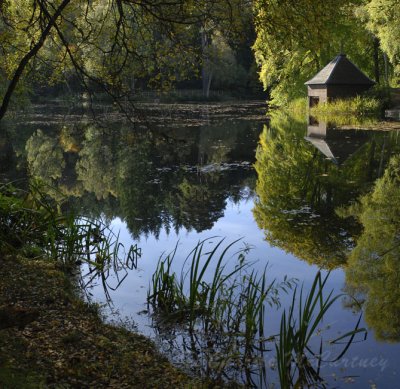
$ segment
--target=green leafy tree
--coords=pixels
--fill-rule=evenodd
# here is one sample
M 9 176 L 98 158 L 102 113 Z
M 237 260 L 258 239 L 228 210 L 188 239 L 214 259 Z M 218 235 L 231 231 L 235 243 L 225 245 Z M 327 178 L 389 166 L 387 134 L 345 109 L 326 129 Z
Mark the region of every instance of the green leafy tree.
M 217 87 L 223 86 L 227 87 L 240 86 L 246 85 L 247 81 L 247 73 L 244 67 L 237 61 L 234 50 L 229 45 L 224 36 L 220 32 L 216 31 L 213 35 L 211 44 L 206 48 L 207 63 L 204 65 L 208 68 L 204 70 L 208 73 L 208 84 L 206 88 L 207 89 L 205 94 L 208 95 L 212 80 L 214 80 L 213 84 Z
M 367 15 L 367 28 L 375 34 L 379 40 L 382 50 L 386 53 L 394 68 L 397 79 L 397 83 L 400 79 L 400 4 L 399 0 L 371 0 L 366 3 L 365 8 Z
M 201 62 L 202 66 L 201 70 L 203 93 L 204 96 L 208 97 L 210 92 L 211 84 L 214 79 L 218 83 L 226 83 L 228 86 L 233 84 L 240 85 L 239 79 L 245 84 L 247 76 L 244 74 L 242 65 L 238 63 L 234 53 L 241 45 L 245 41 L 245 37 L 251 36 L 253 31 L 253 25 L 252 2 L 248 0 L 230 0 L 226 2 L 218 0 L 211 2 L 204 1 L 202 4 L 203 9 L 208 11 L 204 13 L 198 26 L 201 40 Z M 228 70 L 229 75 L 225 74 Z
M 371 72 L 374 64 L 373 51 L 374 40 L 371 34 L 366 33 L 365 27 L 356 16 L 355 10 L 362 4 L 362 0 L 329 0 L 322 2 L 318 0 L 302 0 L 294 2 L 289 0 L 280 1 L 274 0 L 255 0 L 254 7 L 256 18 L 255 22 L 257 37 L 254 47 L 256 58 L 260 68 L 260 77 L 265 89 L 270 91 L 273 104 L 280 105 L 306 93 L 304 82 L 324 66 L 343 49 L 363 69 Z
M 4 116 L 13 96 L 21 89 L 32 84 L 39 86 L 47 82 L 55 84 L 65 82 L 68 87 L 72 78 L 93 98 L 94 91 L 104 93 L 112 97 L 121 110 L 125 108 L 121 101 L 131 97 L 139 78 L 144 85 L 159 89 L 164 89 L 197 73 L 201 64 L 207 67 L 208 61 L 203 59 L 212 41 L 204 26 L 210 26 L 210 35 L 217 31 L 223 33 L 226 45 L 216 41 L 212 50 L 218 49 L 220 62 L 232 67 L 232 53 L 227 49 L 238 42 L 244 27 L 250 24 L 245 22 L 252 15 L 247 0 L 227 0 L 207 1 L 179 0 L 172 2 L 163 1 L 99 0 L 17 0 L 0 2 L 0 79 L 7 82 L 3 83 L 0 92 L 0 121 Z M 205 38 L 203 47 L 200 41 L 201 30 Z

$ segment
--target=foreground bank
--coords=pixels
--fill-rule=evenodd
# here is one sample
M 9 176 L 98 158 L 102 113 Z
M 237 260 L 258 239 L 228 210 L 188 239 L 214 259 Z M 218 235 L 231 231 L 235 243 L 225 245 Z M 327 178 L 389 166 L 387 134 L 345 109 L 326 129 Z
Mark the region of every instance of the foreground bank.
M 33 388 L 50 387 L 77 388 L 96 387 L 119 388 L 200 387 L 206 386 L 194 381 L 173 366 L 157 352 L 152 342 L 140 335 L 103 323 L 98 311 L 77 297 L 70 281 L 54 262 L 29 260 L 12 256 L 0 255 L 0 388 Z

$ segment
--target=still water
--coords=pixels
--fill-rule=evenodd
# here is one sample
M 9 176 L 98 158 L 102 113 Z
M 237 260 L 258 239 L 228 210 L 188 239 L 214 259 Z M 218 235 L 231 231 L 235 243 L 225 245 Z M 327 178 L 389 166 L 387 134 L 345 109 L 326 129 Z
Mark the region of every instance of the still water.
M 330 272 L 327 289 L 345 293 L 363 303 L 361 325 L 368 329 L 368 339 L 357 338 L 342 358 L 333 363 L 335 349 L 326 348 L 321 372 L 330 387 L 377 388 L 400 388 L 397 378 L 400 352 L 400 140 L 398 131 L 386 132 L 347 128 L 342 129 L 276 112 L 269 120 L 258 105 L 238 106 L 221 111 L 221 105 L 205 109 L 197 117 L 155 118 L 143 128 L 133 128 L 130 123 L 100 124 L 68 115 L 55 120 L 34 114 L 27 120 L 10 124 L 0 132 L 0 179 L 39 179 L 48 185 L 48 194 L 88 216 L 101 217 L 108 221 L 126 247 L 137 243 L 142 251 L 137 270 L 129 271 L 123 283 L 115 291 L 116 280 L 109 278 L 111 302 L 107 304 L 108 320 L 133 324 L 137 330 L 153 338 L 170 358 L 187 369 L 198 372 L 187 350 L 183 350 L 178 330 L 163 336 L 155 329 L 147 312 L 146 299 L 149 282 L 161 255 L 170 252 L 178 245 L 175 267 L 179 272 L 187 255 L 200 240 L 210 238 L 213 243 L 225 236 L 227 243 L 240 239 L 239 246 L 246 244 L 252 248 L 246 257 L 255 261 L 253 268 L 263 270 L 266 266 L 269 280 L 283 280 L 285 276 L 295 279 L 308 290 L 319 267 Z M 353 329 L 361 312 L 350 297 L 343 297 L 333 306 L 315 342 L 331 340 Z M 278 332 L 280 316 L 278 309 L 269 310 L 265 331 L 271 336 Z M 276 382 L 273 351 L 264 357 L 271 372 L 267 374 L 268 386 Z M 94 284 L 88 292 L 95 301 L 107 303 L 102 286 Z M 284 309 L 290 302 L 290 293 L 279 296 Z

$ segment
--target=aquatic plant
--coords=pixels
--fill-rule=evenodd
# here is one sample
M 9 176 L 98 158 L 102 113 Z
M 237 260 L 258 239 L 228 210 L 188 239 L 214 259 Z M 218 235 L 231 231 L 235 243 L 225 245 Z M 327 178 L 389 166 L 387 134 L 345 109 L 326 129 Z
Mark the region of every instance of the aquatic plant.
M 322 361 L 322 337 L 317 352 L 312 349 L 315 342 L 315 336 L 321 329 L 324 318 L 335 302 L 343 296 L 325 292 L 329 273 L 324 277 L 318 272 L 306 297 L 302 287 L 297 289 L 295 280 L 284 279 L 283 283 L 267 282 L 266 269 L 259 275 L 245 259 L 248 247 L 236 252 L 235 266 L 228 269 L 226 258 L 228 252 L 238 241 L 232 242 L 223 249 L 223 239 L 219 240 L 208 252 L 205 245 L 211 243 L 213 239 L 207 239 L 199 242 L 186 259 L 180 274 L 173 272 L 173 263 L 177 253 L 177 245 L 171 254 L 160 258 L 148 292 L 148 303 L 155 321 L 155 326 L 161 335 L 167 331 L 166 338 L 171 339 L 179 334 L 178 349 L 190 351 L 193 362 L 203 374 L 217 382 L 237 380 L 244 382 L 250 387 L 266 387 L 267 373 L 264 356 L 275 348 L 275 355 L 278 376 L 281 388 L 303 387 L 309 385 L 324 385 L 323 377 L 320 376 L 319 365 Z M 280 328 L 278 334 L 271 336 L 265 334 L 268 304 L 272 307 L 280 307 L 279 294 L 293 289 L 290 307 L 281 312 Z M 337 339 L 330 341 L 331 345 L 338 344 L 341 348 L 335 361 L 343 356 L 358 333 L 366 333 L 365 329 L 359 328 L 361 316 L 354 329 Z M 211 275 L 206 272 L 212 268 Z M 170 330 L 175 327 L 182 330 Z M 272 343 L 275 347 L 267 346 Z
M 27 190 L 18 189 L 10 183 L 0 185 L 0 249 L 4 252 L 18 253 L 28 258 L 54 260 L 67 271 L 79 268 L 82 264 L 86 264 L 87 272 L 82 275 L 81 283 L 85 290 L 98 277 L 101 281 L 107 298 L 109 298 L 109 289 L 116 289 L 127 275 L 127 269 L 137 268 L 137 261 L 141 254 L 140 249 L 135 245 L 131 245 L 127 251 L 124 246 L 119 240 L 119 236 L 113 232 L 102 219 L 83 217 L 70 210 L 62 212 L 62 206 L 49 198 L 46 194 L 41 183 L 32 182 Z M 115 276 L 117 283 L 113 286 L 107 283 L 111 270 Z
M 289 308 L 283 311 L 280 324 L 279 339 L 275 346 L 278 372 L 281 388 L 308 387 L 316 383 L 323 383 L 323 379 L 320 375 L 319 368 L 322 358 L 322 352 L 323 344 L 321 339 L 318 351 L 313 351 L 311 347 L 312 338 L 322 324 L 324 318 L 334 303 L 345 295 L 341 294 L 333 296 L 333 290 L 325 296 L 326 283 L 329 276 L 329 272 L 324 278 L 319 271 L 315 277 L 309 293 L 304 299 L 303 287 L 300 288 L 300 293 L 296 287 L 293 293 L 292 302 Z M 332 362 L 339 360 L 346 352 L 353 341 L 356 334 L 366 334 L 366 330 L 360 327 L 361 315 L 354 329 L 334 340 L 330 340 L 330 344 L 336 344 L 347 339 L 337 356 Z
M 266 271 L 259 273 L 251 269 L 252 263 L 246 261 L 245 255 L 249 250 L 248 245 L 236 252 L 230 260 L 235 261 L 229 268 L 228 254 L 239 241 L 233 242 L 224 247 L 222 238 L 207 251 L 206 246 L 213 242 L 213 237 L 199 242 L 186 258 L 180 274 L 175 273 L 172 268 L 173 262 L 177 252 L 177 245 L 170 255 L 160 258 L 156 270 L 153 275 L 148 294 L 148 303 L 159 327 L 166 323 L 183 325 L 187 330 L 189 348 L 196 349 L 197 345 L 211 353 L 204 359 L 208 360 L 204 369 L 209 371 L 208 363 L 213 364 L 213 374 L 218 378 L 228 370 L 232 372 L 258 370 L 254 366 L 258 364 L 265 347 L 264 331 L 265 305 L 279 306 L 279 290 L 283 288 L 292 288 L 295 281 L 286 279 L 278 285 L 275 281 L 267 282 Z
M 148 294 L 148 302 L 156 314 L 162 314 L 165 320 L 180 320 L 186 321 L 192 330 L 200 318 L 206 330 L 211 329 L 240 330 L 241 323 L 245 323 L 243 334 L 253 335 L 258 322 L 257 318 L 270 294 L 270 301 L 277 303 L 276 297 L 277 293 L 274 281 L 267 285 L 265 270 L 260 276 L 254 271 L 248 272 L 250 264 L 245 261 L 245 253 L 250 248 L 246 247 L 237 252 L 237 261 L 233 269 L 228 270 L 226 258 L 229 251 L 238 241 L 232 242 L 221 251 L 224 238 L 215 244 L 210 251 L 205 252 L 205 244 L 212 242 L 212 237 L 199 242 L 186 258 L 184 267 L 179 276 L 172 271 L 172 264 L 176 254 L 177 246 L 167 257 L 161 257 L 154 273 Z M 207 272 L 212 267 L 212 275 L 210 280 L 205 279 Z
M 289 115 L 294 119 L 299 121 L 303 121 L 305 120 L 307 116 L 308 106 L 308 98 L 306 97 L 300 97 L 295 99 L 280 107 L 273 110 L 272 113 L 280 112 L 284 112 Z

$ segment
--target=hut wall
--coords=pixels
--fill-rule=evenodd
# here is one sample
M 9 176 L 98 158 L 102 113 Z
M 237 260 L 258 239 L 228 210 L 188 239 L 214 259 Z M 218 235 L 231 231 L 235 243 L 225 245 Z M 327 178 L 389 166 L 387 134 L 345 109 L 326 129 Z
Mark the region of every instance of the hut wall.
M 372 87 L 368 85 L 329 85 L 327 88 L 327 97 L 329 100 L 332 99 L 343 98 L 354 97 L 366 91 Z
M 308 98 L 309 106 L 313 106 L 313 99 L 318 99 L 318 103 L 322 103 L 327 102 L 328 98 L 328 95 L 326 86 L 322 85 L 310 85 L 312 86 L 308 86 Z

